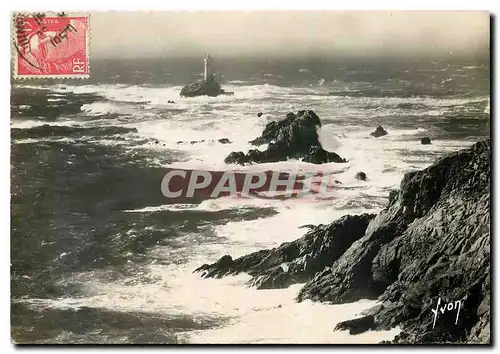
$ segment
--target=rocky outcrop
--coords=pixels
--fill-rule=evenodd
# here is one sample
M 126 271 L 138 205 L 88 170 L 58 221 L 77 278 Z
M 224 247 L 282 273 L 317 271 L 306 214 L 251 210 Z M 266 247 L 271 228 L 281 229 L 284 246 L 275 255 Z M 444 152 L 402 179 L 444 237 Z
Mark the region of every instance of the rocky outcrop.
M 301 159 L 305 162 L 317 164 L 333 162 L 338 163 L 348 162 L 335 153 L 324 150 L 319 142 L 318 137 L 317 130 L 321 125 L 321 121 L 314 111 L 309 110 L 307 111 L 300 111 L 296 114 L 292 113 L 288 113 L 285 119 L 281 121 L 274 121 L 267 124 L 261 136 L 250 142 L 251 144 L 256 145 L 268 144 L 267 150 L 261 151 L 257 149 L 252 149 L 246 154 L 240 151 L 232 153 L 226 157 L 225 163 L 230 164 L 245 164 L 254 162 L 259 163 L 285 161 L 290 158 Z
M 233 260 L 228 254 L 212 264 L 205 264 L 194 271 L 201 272 L 204 278 L 218 278 L 223 276 L 245 272 L 253 276 L 248 285 L 254 286 L 260 289 L 275 288 L 283 288 L 295 283 L 308 281 L 318 272 L 329 266 L 345 252 L 353 242 L 362 237 L 369 222 L 376 215 L 372 214 L 365 214 L 361 215 L 348 215 L 330 224 L 317 226 L 307 225 L 310 229 L 303 237 L 293 242 L 285 243 L 278 247 L 270 250 L 262 250 Z
M 363 172 L 358 172 L 355 176 L 356 179 L 359 180 L 366 181 L 367 177 L 365 173 Z
M 338 154 L 324 150 L 321 146 L 315 145 L 310 148 L 309 153 L 301 161 L 315 164 L 330 163 L 343 163 L 347 162 L 345 159 L 341 158 Z
M 360 319 L 341 324 L 337 329 L 349 329 L 358 332 L 369 329 L 389 329 L 399 325 L 403 330 L 393 341 L 397 343 L 490 343 L 490 338 L 490 140 L 475 143 L 471 148 L 454 153 L 438 160 L 426 169 L 405 174 L 399 190 L 390 193 L 388 206 L 377 215 L 346 216 L 326 226 L 321 225 L 313 228 L 303 237 L 274 249 L 257 252 L 234 260 L 226 258 L 214 264 L 200 267 L 206 277 L 217 277 L 244 271 L 253 276 L 249 283 L 260 288 L 273 288 L 284 287 L 295 282 L 309 280 L 298 295 L 297 300 L 327 301 L 336 304 L 356 301 L 362 299 L 377 299 L 383 304 Z M 447 303 L 456 304 L 453 309 L 440 310 Z M 457 302 L 461 305 L 457 314 Z
M 425 137 L 421 139 L 421 144 L 426 145 L 431 144 L 431 139 L 429 137 Z
M 214 83 L 209 85 L 208 83 L 203 81 L 195 82 L 190 83 L 182 88 L 180 94 L 181 97 L 190 97 L 203 96 L 203 95 L 215 97 L 221 94 L 219 86 Z
M 222 139 L 218 139 L 218 142 L 222 144 L 231 144 L 232 142 L 227 138 L 220 138 Z
M 215 81 L 201 81 L 195 82 L 190 83 L 182 88 L 180 94 L 181 97 L 187 97 L 208 96 L 215 97 L 221 95 L 234 95 L 234 92 L 227 92 L 221 88 L 219 83 Z
M 382 300 L 386 306 L 374 317 L 379 328 L 391 328 L 398 325 L 403 327 L 403 333 L 394 340 L 398 342 L 426 343 L 443 342 L 489 342 L 490 255 L 490 144 L 488 140 L 475 144 L 472 148 L 452 154 L 437 161 L 431 166 L 422 171 L 407 173 L 403 179 L 400 191 L 391 193 L 389 205 L 370 223 L 364 236 L 353 244 L 329 269 L 318 273 L 299 293 L 298 300 L 310 299 L 338 303 L 350 302 L 365 298 Z M 456 324 L 456 312 L 440 313 L 433 329 L 433 311 L 440 298 L 447 302 L 461 301 L 462 307 Z
M 381 126 L 378 126 L 374 132 L 370 133 L 370 135 L 376 138 L 386 135 L 387 135 L 387 131 Z
M 194 140 L 192 141 L 177 141 L 176 144 L 189 144 L 193 145 L 196 144 L 203 143 L 206 141 L 204 140 L 200 140 L 198 141 Z M 216 141 L 220 143 L 223 144 L 230 144 L 233 142 L 226 138 L 221 138 Z M 214 144 L 215 140 L 211 140 L 207 141 Z
M 371 330 L 376 329 L 375 319 L 373 315 L 368 315 L 366 316 L 341 322 L 337 324 L 334 330 L 349 330 L 349 334 L 354 335 L 362 333 Z

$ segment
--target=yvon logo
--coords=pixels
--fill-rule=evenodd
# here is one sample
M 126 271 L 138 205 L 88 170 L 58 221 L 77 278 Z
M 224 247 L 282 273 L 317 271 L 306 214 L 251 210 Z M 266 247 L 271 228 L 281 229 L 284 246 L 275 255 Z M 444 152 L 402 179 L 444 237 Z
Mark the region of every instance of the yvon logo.
M 433 328 L 434 329 L 436 322 L 437 319 L 439 314 L 443 315 L 447 312 L 454 311 L 456 311 L 456 317 L 455 324 L 457 324 L 459 318 L 461 306 L 461 301 L 458 300 L 458 301 L 446 303 L 441 301 L 441 297 L 439 297 L 437 302 L 436 309 L 431 310 L 434 315 Z

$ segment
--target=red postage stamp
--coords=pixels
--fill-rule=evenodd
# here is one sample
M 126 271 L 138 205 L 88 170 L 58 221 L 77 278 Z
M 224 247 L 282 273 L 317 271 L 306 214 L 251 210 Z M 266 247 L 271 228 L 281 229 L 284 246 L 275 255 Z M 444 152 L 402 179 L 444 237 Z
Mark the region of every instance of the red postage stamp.
M 89 15 L 68 15 L 64 13 L 54 14 L 43 13 L 27 14 L 15 13 L 13 17 L 13 50 L 14 78 L 88 78 L 90 73 L 89 64 Z

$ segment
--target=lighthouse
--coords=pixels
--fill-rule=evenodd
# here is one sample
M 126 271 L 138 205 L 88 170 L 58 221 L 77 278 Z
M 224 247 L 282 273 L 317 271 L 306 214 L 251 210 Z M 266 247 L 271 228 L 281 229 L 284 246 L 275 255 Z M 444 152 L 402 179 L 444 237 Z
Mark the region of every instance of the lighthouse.
M 234 95 L 234 92 L 228 92 L 221 88 L 219 74 L 216 75 L 214 71 L 214 65 L 212 57 L 210 55 L 206 55 L 204 62 L 204 72 L 203 81 L 199 80 L 199 81 L 190 83 L 181 89 L 180 96 L 183 97 L 210 96 L 215 97 L 219 95 Z
M 209 55 L 207 55 L 204 60 L 204 80 L 205 82 L 212 81 L 213 79 L 213 60 L 211 56 Z

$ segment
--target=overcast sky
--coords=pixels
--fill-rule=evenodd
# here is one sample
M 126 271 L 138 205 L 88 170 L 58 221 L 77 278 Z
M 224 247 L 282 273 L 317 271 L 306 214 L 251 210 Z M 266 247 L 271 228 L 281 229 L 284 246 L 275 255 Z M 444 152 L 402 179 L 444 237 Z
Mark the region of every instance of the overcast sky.
M 489 51 L 489 12 L 448 11 L 444 12 L 336 12 L 332 11 L 318 12 L 289 12 L 103 12 L 91 14 L 91 54 L 93 58 L 167 57 L 202 56 L 208 52 L 216 56 L 294 56 L 299 55 L 348 57 L 353 56 L 440 56 L 451 52 L 455 55 L 482 53 Z

